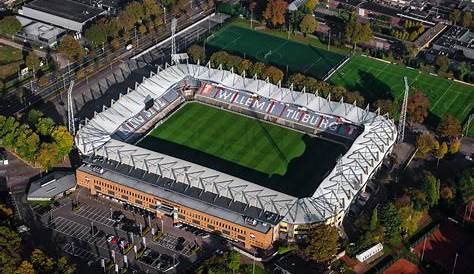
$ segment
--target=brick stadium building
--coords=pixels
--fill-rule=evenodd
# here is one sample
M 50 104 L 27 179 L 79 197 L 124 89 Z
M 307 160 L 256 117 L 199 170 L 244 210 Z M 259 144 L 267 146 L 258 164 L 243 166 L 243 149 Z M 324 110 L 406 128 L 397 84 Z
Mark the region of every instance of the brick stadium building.
M 391 151 L 397 136 L 395 125 L 386 115 L 380 115 L 344 102 L 334 102 L 310 93 L 298 92 L 272 84 L 267 81 L 246 78 L 229 71 L 191 64 L 178 64 L 154 73 L 123 95 L 81 126 L 76 136 L 76 145 L 84 157 L 84 165 L 77 169 L 77 183 L 95 194 L 105 195 L 123 203 L 128 203 L 155 213 L 160 217 L 168 214 L 176 222 L 186 223 L 211 232 L 216 232 L 248 249 L 258 248 L 270 249 L 273 242 L 283 237 L 291 239 L 299 233 L 304 233 L 308 226 L 315 223 L 341 224 L 344 215 L 382 163 L 385 156 Z M 138 147 L 133 144 L 186 101 L 192 100 L 223 108 L 297 130 L 350 144 L 350 148 L 339 160 L 338 166 L 329 172 L 322 182 L 314 182 L 318 187 L 314 193 L 303 198 L 295 197 L 228 174 L 168 155 Z

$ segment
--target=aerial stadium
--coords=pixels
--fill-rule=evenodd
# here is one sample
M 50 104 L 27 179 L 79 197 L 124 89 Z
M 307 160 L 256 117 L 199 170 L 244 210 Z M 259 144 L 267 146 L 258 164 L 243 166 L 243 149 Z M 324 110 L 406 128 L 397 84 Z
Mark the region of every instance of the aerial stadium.
M 382 164 L 384 157 L 390 153 L 397 138 L 396 126 L 388 116 L 346 103 L 342 99 L 338 102 L 314 94 L 282 87 L 256 77 L 251 78 L 224 69 L 192 64 L 175 64 L 161 68 L 115 100 L 81 126 L 75 137 L 76 145 L 83 155 L 84 163 L 76 172 L 78 185 L 89 189 L 93 195 L 103 195 L 120 202 L 134 205 L 155 213 L 160 217 L 170 217 L 175 222 L 181 222 L 215 233 L 232 240 L 245 249 L 270 249 L 274 241 L 283 237 L 292 238 L 309 225 L 316 223 L 340 225 L 351 204 L 365 188 L 368 181 Z

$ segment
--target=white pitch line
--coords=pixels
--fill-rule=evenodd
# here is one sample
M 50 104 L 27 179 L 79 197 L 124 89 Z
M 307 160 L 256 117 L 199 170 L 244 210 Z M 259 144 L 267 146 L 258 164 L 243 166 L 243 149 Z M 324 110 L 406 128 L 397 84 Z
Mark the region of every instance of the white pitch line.
M 452 86 L 453 84 L 453 83 L 452 81 L 448 87 L 438 99 L 435 103 L 432 108 L 433 110 L 435 109 L 437 104 L 440 102 L 442 98 Z

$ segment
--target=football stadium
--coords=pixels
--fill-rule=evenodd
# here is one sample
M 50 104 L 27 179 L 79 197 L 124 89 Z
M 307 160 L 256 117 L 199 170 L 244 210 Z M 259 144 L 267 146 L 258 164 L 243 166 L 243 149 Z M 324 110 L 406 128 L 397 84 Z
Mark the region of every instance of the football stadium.
M 275 241 L 281 238 L 292 238 L 313 223 L 323 223 L 340 225 L 346 212 L 391 151 L 397 138 L 396 126 L 387 116 L 340 101 L 336 102 L 313 94 L 282 87 L 257 78 L 250 78 L 219 68 L 190 64 L 176 64 L 159 70 L 115 100 L 81 126 L 75 137 L 76 145 L 83 155 L 84 164 L 77 169 L 76 177 L 79 185 L 90 190 L 92 194 L 105 196 L 120 202 L 134 205 L 157 214 L 158 218 L 171 218 L 176 223 L 181 222 L 218 234 L 231 240 L 244 249 L 270 249 Z

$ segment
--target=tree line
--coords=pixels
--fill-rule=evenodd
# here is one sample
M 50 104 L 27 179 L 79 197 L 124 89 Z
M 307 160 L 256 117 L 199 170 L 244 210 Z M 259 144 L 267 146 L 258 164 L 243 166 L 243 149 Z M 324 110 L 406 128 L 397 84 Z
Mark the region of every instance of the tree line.
M 0 204 L 0 272 L 6 274 L 71 274 L 76 272 L 76 267 L 64 257 L 57 258 L 51 257 L 46 254 L 39 248 L 33 248 L 33 250 L 28 250 L 26 247 L 31 245 L 30 239 L 22 239 L 21 235 L 16 230 L 13 218 L 13 210 L 4 204 Z M 29 241 L 29 245 L 21 244 L 25 241 Z
M 47 170 L 65 158 L 71 152 L 73 145 L 73 137 L 65 126 L 58 125 L 50 118 L 43 115 L 40 111 L 32 110 L 22 120 L 11 116 L 10 117 L 0 116 L 0 138 L 2 145 L 29 163 Z

